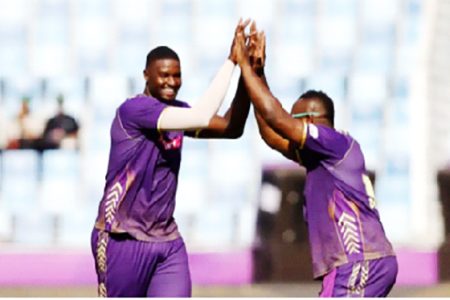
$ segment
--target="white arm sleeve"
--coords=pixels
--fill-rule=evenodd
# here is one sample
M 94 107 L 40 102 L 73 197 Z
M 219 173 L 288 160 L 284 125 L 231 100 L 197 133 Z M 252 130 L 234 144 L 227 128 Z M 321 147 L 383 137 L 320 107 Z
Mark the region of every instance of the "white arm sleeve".
M 169 106 L 163 110 L 158 120 L 158 129 L 163 130 L 180 130 L 201 129 L 207 127 L 211 119 L 218 111 L 224 99 L 228 89 L 235 66 L 233 62 L 227 59 L 221 67 L 205 92 L 199 100 L 190 108 L 173 107 Z

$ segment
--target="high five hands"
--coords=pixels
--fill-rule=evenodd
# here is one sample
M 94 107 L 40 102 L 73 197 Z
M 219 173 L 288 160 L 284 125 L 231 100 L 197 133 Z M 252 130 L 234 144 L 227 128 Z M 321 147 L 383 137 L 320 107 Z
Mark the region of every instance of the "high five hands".
M 245 65 L 250 65 L 257 73 L 261 73 L 264 69 L 266 56 L 265 52 L 266 40 L 265 35 L 263 31 L 257 31 L 256 22 L 252 20 L 250 27 L 250 31 L 248 35 L 245 34 L 245 29 L 250 23 L 250 18 L 244 21 L 240 19 L 235 31 L 235 34 L 231 48 L 229 59 L 242 67 Z
M 257 31 L 256 23 L 257 22 L 253 21 L 250 26 L 250 31 L 249 40 L 247 48 L 249 59 L 250 64 L 254 70 L 258 73 L 263 72 L 265 64 L 266 53 L 265 52 L 266 40 L 264 31 Z

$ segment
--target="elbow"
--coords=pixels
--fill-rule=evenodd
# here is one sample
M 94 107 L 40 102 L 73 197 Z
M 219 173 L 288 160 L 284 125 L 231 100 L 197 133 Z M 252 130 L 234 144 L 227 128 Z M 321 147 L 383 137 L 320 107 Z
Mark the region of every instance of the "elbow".
M 264 129 L 265 128 L 260 128 L 259 132 L 261 137 L 265 144 L 271 148 L 272 149 L 278 151 L 277 145 L 277 141 L 276 140 L 271 132 Z
M 209 127 L 210 119 L 206 119 L 204 120 L 200 120 L 199 129 L 205 129 Z
M 267 146 L 273 150 L 277 150 L 276 146 L 271 139 L 266 137 L 267 136 L 261 135 L 262 139 Z
M 189 129 L 204 129 L 208 128 L 212 119 L 214 115 L 214 111 L 207 112 L 200 110 L 202 109 L 198 107 L 194 107 L 189 109 L 189 115 L 186 115 L 190 120 L 193 126 Z
M 212 118 L 208 116 L 204 117 L 198 118 L 197 123 L 197 129 L 203 129 L 208 128 L 208 127 L 210 123 Z
M 259 128 L 259 133 L 261 138 L 264 142 L 266 144 L 270 147 L 272 148 L 271 145 L 271 141 L 269 137 L 269 135 L 266 131 L 265 129 L 261 128 Z
M 239 129 L 233 130 L 228 134 L 228 138 L 231 139 L 237 139 L 241 137 L 242 137 L 242 136 L 244 132 L 243 128 Z
M 227 127 L 223 133 L 223 138 L 230 139 L 236 139 L 240 138 L 243 134 L 244 132 L 244 128 L 242 127 Z

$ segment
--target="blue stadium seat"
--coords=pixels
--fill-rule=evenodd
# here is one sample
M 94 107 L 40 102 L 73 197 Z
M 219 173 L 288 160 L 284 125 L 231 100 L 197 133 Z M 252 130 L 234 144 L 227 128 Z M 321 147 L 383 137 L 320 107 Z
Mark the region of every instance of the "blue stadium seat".
M 12 242 L 19 244 L 31 246 L 48 246 L 56 243 L 58 226 L 56 215 L 49 214 L 39 209 L 34 209 L 32 210 L 25 210 L 14 214 L 13 219 L 13 231 Z
M 0 200 L 0 243 L 5 242 L 10 242 L 12 238 L 13 230 L 12 214 L 4 209 L 3 210 L 2 204 L 1 197 Z
M 97 205 L 93 203 L 86 203 L 86 205 L 81 205 L 74 210 L 64 213 L 59 216 L 58 231 L 58 244 L 69 247 L 90 248 L 90 239 L 97 212 Z
M 41 205 L 45 211 L 53 213 L 58 213 L 71 210 L 78 206 L 77 204 L 84 201 L 83 189 L 80 185 L 81 179 L 81 165 L 80 154 L 74 150 L 48 150 L 43 153 L 42 162 L 43 169 L 41 186 L 42 190 L 41 197 Z
M 103 152 L 101 151 L 89 151 L 84 155 L 81 163 L 82 173 L 82 177 L 81 184 L 83 188 L 85 193 L 84 197 L 86 202 L 90 203 L 94 203 L 98 204 L 101 199 L 103 195 L 103 191 L 105 183 L 105 178 L 109 156 L 107 150 Z
M 40 158 L 38 152 L 31 150 L 9 150 L 3 152 L 2 156 L 3 164 L 3 175 L 1 178 L 2 182 L 0 186 L 2 187 L 1 191 L 3 204 L 4 208 L 13 213 L 25 210 L 32 210 L 38 206 L 39 192 L 38 186 L 40 163 Z
M 92 103 L 94 110 L 94 114 L 97 119 L 103 119 L 111 121 L 114 116 L 117 107 L 130 96 L 128 93 L 128 85 L 127 78 L 116 75 L 96 75 L 91 77 L 89 93 L 89 98 Z

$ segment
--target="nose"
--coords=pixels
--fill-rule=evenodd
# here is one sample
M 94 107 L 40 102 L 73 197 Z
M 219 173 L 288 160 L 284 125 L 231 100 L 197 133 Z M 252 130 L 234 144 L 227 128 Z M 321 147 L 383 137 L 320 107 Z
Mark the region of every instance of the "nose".
M 176 86 L 177 85 L 177 81 L 175 77 L 171 76 L 169 76 L 167 81 L 168 85 L 172 86 Z

